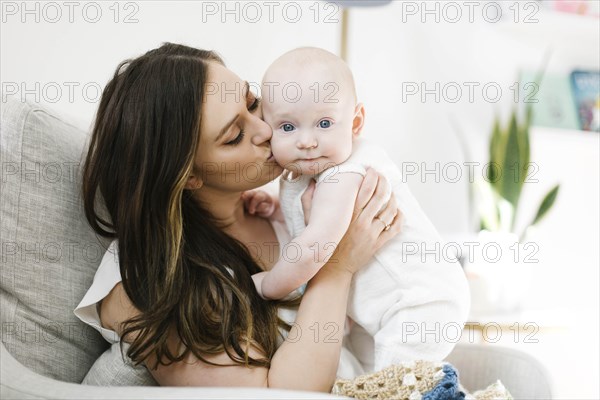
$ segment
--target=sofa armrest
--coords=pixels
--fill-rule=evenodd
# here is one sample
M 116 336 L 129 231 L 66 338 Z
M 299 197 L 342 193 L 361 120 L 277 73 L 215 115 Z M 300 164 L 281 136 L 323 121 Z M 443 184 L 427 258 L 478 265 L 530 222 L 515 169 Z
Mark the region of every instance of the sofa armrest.
M 547 400 L 553 398 L 553 385 L 551 376 L 545 366 L 531 355 L 519 350 L 503 346 L 488 344 L 457 344 L 453 351 L 446 360 L 455 366 L 459 373 L 459 378 L 463 386 L 470 391 L 482 389 L 499 379 L 515 399 L 542 399 Z
M 92 386 L 69 383 L 56 380 L 38 374 L 30 370 L 17 361 L 0 342 L 0 398 L 5 399 L 135 399 L 267 399 L 346 399 L 346 398 L 323 393 L 257 388 L 189 387 L 132 387 L 110 387 Z

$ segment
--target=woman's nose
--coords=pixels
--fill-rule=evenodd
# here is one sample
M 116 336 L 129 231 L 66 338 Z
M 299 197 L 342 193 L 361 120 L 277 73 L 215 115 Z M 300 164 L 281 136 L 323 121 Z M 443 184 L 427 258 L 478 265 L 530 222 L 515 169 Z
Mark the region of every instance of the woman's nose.
M 259 118 L 258 119 L 256 128 L 255 133 L 252 139 L 253 143 L 258 146 L 265 142 L 270 141 L 273 133 L 272 129 L 269 124 Z

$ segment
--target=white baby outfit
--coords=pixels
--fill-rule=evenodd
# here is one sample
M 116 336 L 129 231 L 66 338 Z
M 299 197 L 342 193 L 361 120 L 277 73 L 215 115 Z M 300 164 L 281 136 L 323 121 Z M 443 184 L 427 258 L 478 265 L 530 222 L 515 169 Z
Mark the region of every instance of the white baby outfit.
M 106 297 L 115 285 L 122 280 L 120 272 L 118 257 L 118 243 L 115 239 L 107 250 L 97 270 L 92 284 L 73 313 L 83 322 L 93 327 L 111 344 L 118 342 L 120 338 L 116 332 L 102 327 L 97 307 L 99 301 Z M 365 372 L 360 364 L 348 348 L 348 344 L 345 337 L 343 343 L 338 370 L 343 374 L 338 377 L 357 376 Z M 291 239 L 284 223 L 274 220 L 270 220 L 280 245 L 280 251 Z M 297 308 L 279 308 L 278 313 L 279 317 L 291 325 L 296 320 Z M 287 336 L 287 331 L 279 329 L 285 339 Z M 278 347 L 282 344 L 284 339 L 278 337 Z M 232 270 L 228 268 L 232 274 Z
M 354 276 L 349 296 L 347 315 L 356 322 L 347 338 L 348 344 L 366 372 L 378 371 L 397 362 L 420 359 L 438 361 L 446 357 L 460 337 L 460 332 L 467 318 L 470 301 L 469 290 L 465 276 L 459 263 L 439 253 L 443 244 L 437 231 L 424 213 L 402 178 L 400 170 L 381 148 L 362 138 L 354 140 L 352 155 L 344 162 L 314 176 L 318 189 L 320 185 L 331 184 L 335 185 L 336 175 L 343 173 L 357 173 L 364 176 L 368 165 L 384 175 L 390 184 L 402 215 L 402 223 L 400 233 L 377 252 L 370 263 L 358 271 Z M 293 179 L 284 177 L 280 178 L 280 202 L 291 237 L 297 237 L 306 227 L 300 198 L 313 176 L 303 175 Z M 340 198 L 354 203 L 354 199 L 344 199 L 345 193 L 339 193 Z M 341 374 L 353 375 L 351 370 L 345 371 L 337 370 Z M 438 245 L 437 256 L 433 253 Z

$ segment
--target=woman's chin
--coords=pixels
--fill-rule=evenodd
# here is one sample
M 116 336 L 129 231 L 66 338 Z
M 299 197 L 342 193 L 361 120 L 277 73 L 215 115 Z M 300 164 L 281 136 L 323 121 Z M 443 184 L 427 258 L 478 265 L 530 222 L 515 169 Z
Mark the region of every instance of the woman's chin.
M 266 183 L 265 181 L 264 184 L 268 183 L 276 179 L 283 173 L 284 169 L 284 168 L 280 166 L 280 165 L 273 161 L 274 162 L 266 162 L 264 165 L 267 170 L 267 173 L 263 175 L 266 179 Z

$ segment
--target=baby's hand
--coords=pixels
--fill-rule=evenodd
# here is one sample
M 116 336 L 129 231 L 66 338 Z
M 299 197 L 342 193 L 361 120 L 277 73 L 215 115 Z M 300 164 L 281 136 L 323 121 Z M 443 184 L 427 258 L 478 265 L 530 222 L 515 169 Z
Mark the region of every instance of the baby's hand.
M 259 216 L 264 218 L 268 218 L 272 216 L 276 209 L 278 205 L 277 200 L 270 196 L 267 192 L 260 190 L 250 190 L 242 193 L 242 197 L 246 210 L 251 214 L 255 214 Z

